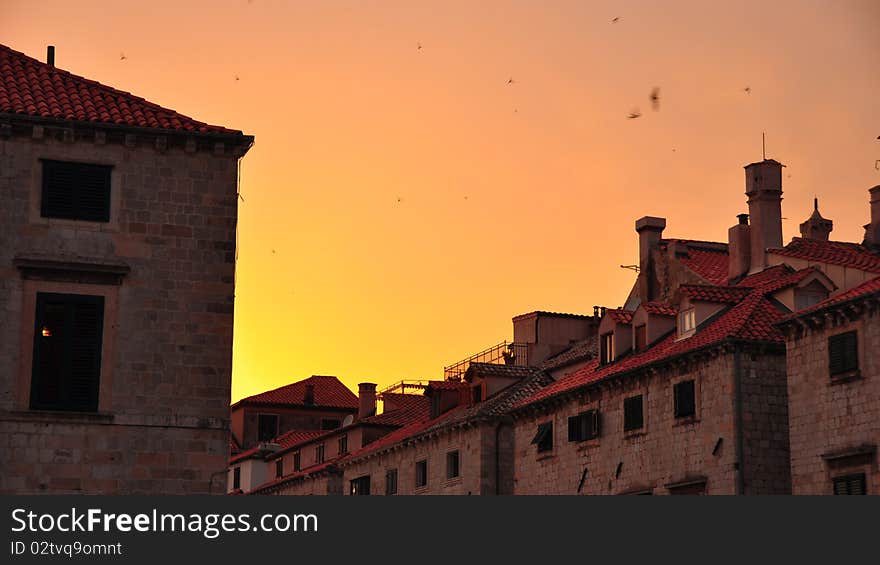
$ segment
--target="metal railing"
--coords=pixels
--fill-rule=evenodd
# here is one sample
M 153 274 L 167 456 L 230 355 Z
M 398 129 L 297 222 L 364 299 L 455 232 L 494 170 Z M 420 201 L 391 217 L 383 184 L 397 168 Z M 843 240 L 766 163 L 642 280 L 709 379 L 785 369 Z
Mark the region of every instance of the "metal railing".
M 390 393 L 405 394 L 409 392 L 423 392 L 427 387 L 430 381 L 424 380 L 402 380 L 389 386 L 379 392 L 379 395 Z
M 506 340 L 500 343 L 486 349 L 454 364 L 444 367 L 444 377 L 448 380 L 462 378 L 472 362 L 485 363 L 502 364 L 520 366 L 526 366 L 528 363 L 528 345 L 524 343 L 507 342 Z

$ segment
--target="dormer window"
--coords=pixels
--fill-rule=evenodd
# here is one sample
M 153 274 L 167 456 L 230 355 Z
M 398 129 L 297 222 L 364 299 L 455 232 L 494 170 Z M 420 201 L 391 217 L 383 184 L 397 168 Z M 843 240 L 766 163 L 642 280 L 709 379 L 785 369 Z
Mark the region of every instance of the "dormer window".
M 482 384 L 477 385 L 472 387 L 472 394 L 473 404 L 478 404 L 483 400 L 482 389 Z
M 636 351 L 640 351 L 646 348 L 647 344 L 647 328 L 645 324 L 636 326 L 634 329 L 635 339 L 634 343 Z
M 613 361 L 614 357 L 614 335 L 612 331 L 608 333 L 604 334 L 600 337 L 600 364 L 607 364 Z
M 679 313 L 679 337 L 687 337 L 693 334 L 696 326 L 695 315 L 695 308 L 689 308 Z

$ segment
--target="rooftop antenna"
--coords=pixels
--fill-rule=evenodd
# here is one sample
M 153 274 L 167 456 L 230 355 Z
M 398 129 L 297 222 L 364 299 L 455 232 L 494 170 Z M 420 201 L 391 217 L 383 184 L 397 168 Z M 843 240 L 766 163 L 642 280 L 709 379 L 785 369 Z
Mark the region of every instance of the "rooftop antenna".
M 633 271 L 637 272 L 641 271 L 639 265 L 632 264 L 634 265 L 620 265 L 620 268 L 633 270 Z
M 762 156 L 763 160 L 766 160 L 766 153 L 765 136 L 765 132 L 762 132 Z

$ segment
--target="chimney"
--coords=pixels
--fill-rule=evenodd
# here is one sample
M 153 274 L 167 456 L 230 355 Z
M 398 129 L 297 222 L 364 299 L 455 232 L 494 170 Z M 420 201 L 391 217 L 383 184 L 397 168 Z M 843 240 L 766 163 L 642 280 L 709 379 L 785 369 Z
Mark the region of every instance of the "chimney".
M 650 301 L 652 297 L 650 278 L 652 270 L 651 267 L 651 253 L 658 245 L 666 224 L 665 218 L 645 216 L 637 220 L 634 227 L 639 235 L 639 266 L 638 285 L 640 302 L 644 303 Z
M 782 164 L 774 160 L 765 160 L 745 166 L 746 182 L 746 193 L 748 200 L 750 223 L 750 273 L 762 271 L 767 265 L 767 248 L 782 247 L 781 205 L 782 195 Z
M 47 65 L 54 67 L 55 63 L 55 47 L 50 44 L 47 48 Z
M 818 198 L 814 198 L 814 210 L 811 216 L 805 222 L 801 223 L 799 227 L 802 238 L 822 241 L 828 241 L 830 232 L 833 230 L 833 221 L 823 218 L 819 212 L 818 207 Z
M 305 385 L 304 400 L 304 405 L 314 405 L 315 401 L 314 394 L 314 383 L 308 383 Z
M 751 253 L 750 242 L 750 227 L 748 223 L 749 214 L 737 214 L 738 224 L 728 229 L 728 233 L 729 273 L 728 278 L 731 280 L 737 279 L 748 272 L 750 268 L 750 257 Z
M 358 419 L 362 419 L 366 417 L 374 415 L 376 412 L 376 389 L 377 385 L 374 383 L 368 383 L 359 383 L 358 388 L 359 405 L 358 414 Z
M 870 198 L 870 223 L 864 226 L 866 231 L 864 243 L 867 246 L 880 250 L 880 185 L 869 188 Z

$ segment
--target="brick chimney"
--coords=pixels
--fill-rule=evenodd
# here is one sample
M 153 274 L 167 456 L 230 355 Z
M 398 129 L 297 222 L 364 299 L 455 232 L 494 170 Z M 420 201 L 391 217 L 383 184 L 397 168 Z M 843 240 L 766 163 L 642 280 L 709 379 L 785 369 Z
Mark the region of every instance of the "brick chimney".
M 358 388 L 359 407 L 358 412 L 358 420 L 376 414 L 376 389 L 377 385 L 374 383 L 364 383 L 359 383 Z
M 781 203 L 782 199 L 782 164 L 774 160 L 765 160 L 745 166 L 746 182 L 750 221 L 750 273 L 761 271 L 768 266 L 766 249 L 782 246 Z
M 639 269 L 638 282 L 639 298 L 642 303 L 650 301 L 652 293 L 650 278 L 651 272 L 651 253 L 658 245 L 662 237 L 662 233 L 667 224 L 665 218 L 645 216 L 636 221 L 635 228 L 639 236 Z
M 871 219 L 870 223 L 864 226 L 866 231 L 864 241 L 865 245 L 876 249 L 880 250 L 880 185 L 869 188 L 870 198 L 870 211 Z
M 50 44 L 47 48 L 47 65 L 54 67 L 55 63 L 55 47 Z
M 750 268 L 751 256 L 750 227 L 748 222 L 749 214 L 737 214 L 738 224 L 728 229 L 728 234 L 729 272 L 728 279 L 733 280 L 747 274 Z
M 805 222 L 801 223 L 799 227 L 802 238 L 823 241 L 828 241 L 830 232 L 833 230 L 833 221 L 823 218 L 819 212 L 818 207 L 818 198 L 814 198 L 814 210 L 811 216 Z

